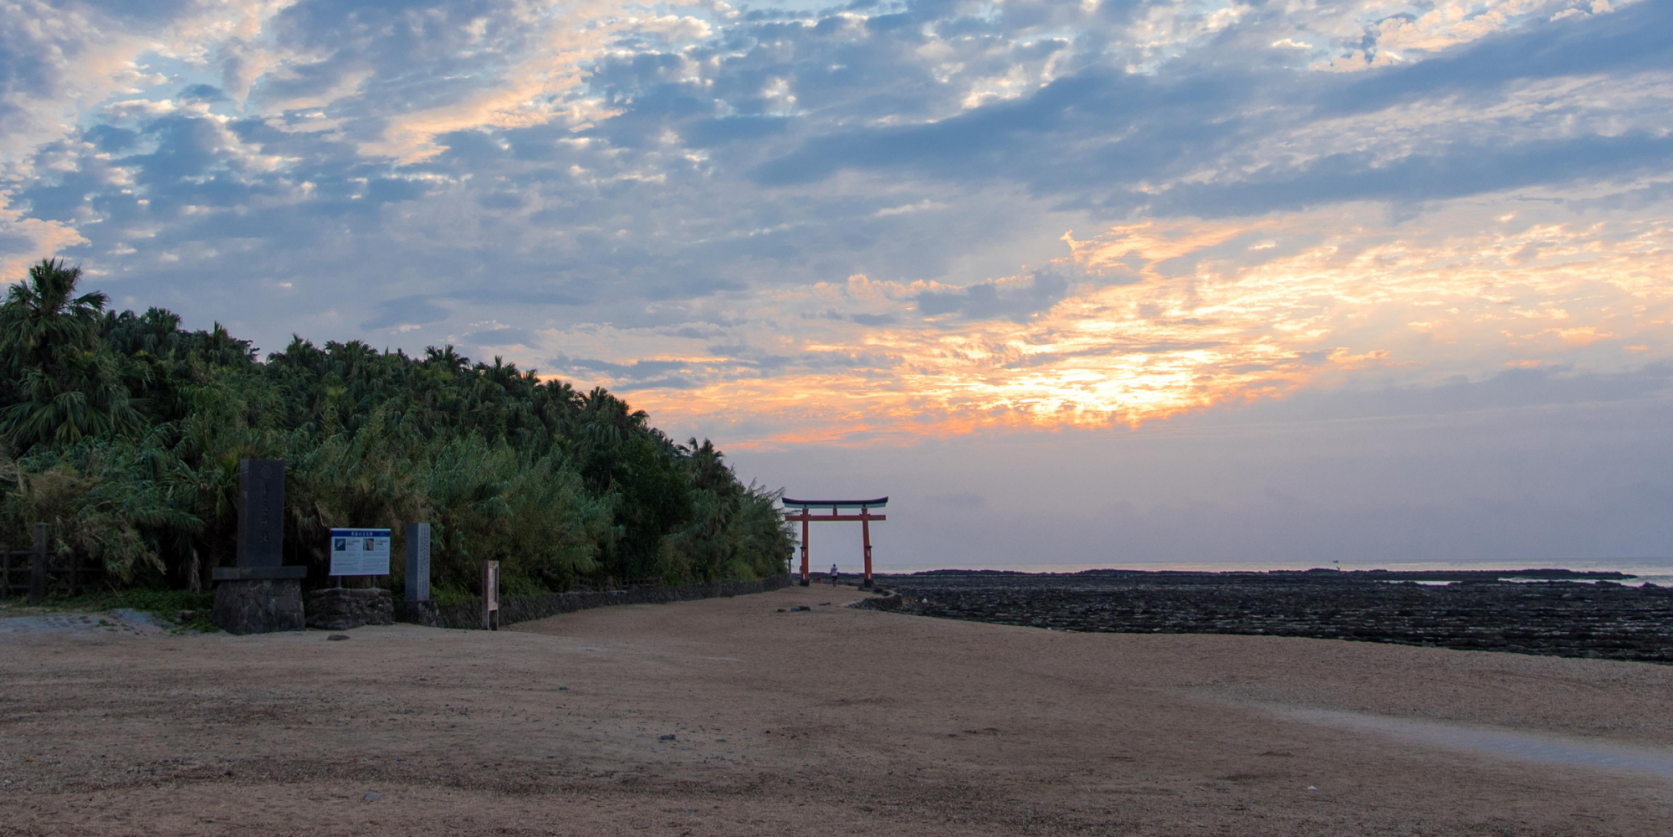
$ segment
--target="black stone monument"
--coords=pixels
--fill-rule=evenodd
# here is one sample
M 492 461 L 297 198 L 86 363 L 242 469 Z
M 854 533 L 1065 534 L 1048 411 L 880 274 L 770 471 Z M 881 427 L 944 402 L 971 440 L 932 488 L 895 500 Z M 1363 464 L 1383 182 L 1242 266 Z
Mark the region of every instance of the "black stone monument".
M 282 566 L 284 498 L 284 461 L 241 459 L 239 465 L 239 502 L 237 540 L 237 567 L 215 569 L 212 576 L 218 584 L 211 618 L 221 628 L 235 635 L 304 629 L 305 623 L 300 581 L 306 576 L 307 568 Z

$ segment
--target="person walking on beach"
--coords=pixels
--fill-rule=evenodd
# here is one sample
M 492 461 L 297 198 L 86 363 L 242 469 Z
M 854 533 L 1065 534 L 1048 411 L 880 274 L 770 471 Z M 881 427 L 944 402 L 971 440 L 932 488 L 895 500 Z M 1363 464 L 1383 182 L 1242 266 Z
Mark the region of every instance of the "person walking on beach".
M 830 572 L 830 584 L 834 586 L 837 582 L 838 576 L 839 575 L 837 566 L 834 562 Z

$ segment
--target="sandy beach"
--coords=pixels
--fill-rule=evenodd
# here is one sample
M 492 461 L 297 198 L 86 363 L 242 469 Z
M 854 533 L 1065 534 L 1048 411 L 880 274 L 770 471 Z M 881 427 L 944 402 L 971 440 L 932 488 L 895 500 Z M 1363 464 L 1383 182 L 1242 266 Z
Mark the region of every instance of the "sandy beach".
M 0 834 L 671 834 L 1572 835 L 1673 834 L 1673 667 L 1290 638 L 1069 633 L 847 609 L 853 589 L 814 587 L 727 599 L 589 610 L 485 634 L 404 626 L 359 628 L 339 642 L 318 631 L 257 637 L 140 635 L 112 629 L 0 634 Z

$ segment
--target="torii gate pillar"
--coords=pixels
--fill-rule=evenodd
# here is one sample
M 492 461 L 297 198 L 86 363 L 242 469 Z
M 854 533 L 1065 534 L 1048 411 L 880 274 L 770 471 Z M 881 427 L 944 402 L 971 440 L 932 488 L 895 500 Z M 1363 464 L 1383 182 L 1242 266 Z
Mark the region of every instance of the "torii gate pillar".
M 872 565 L 872 549 L 869 537 L 869 528 L 870 516 L 863 513 L 867 510 L 862 507 L 862 528 L 864 555 L 864 571 L 863 588 L 868 589 L 873 588 Z
M 801 571 L 800 586 L 810 586 L 809 555 L 809 521 L 804 510 L 801 520 L 801 542 L 800 546 L 801 562 Z

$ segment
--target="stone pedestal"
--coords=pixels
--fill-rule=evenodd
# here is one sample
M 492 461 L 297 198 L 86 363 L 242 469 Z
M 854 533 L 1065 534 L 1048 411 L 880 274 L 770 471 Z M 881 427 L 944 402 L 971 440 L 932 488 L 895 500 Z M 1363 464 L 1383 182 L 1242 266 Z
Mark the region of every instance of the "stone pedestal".
M 283 631 L 304 630 L 305 624 L 300 578 L 267 578 L 246 580 L 232 579 L 218 580 L 211 618 L 216 625 L 230 633 L 242 635 Z
M 388 625 L 393 623 L 394 607 L 390 592 L 380 588 L 354 589 L 328 588 L 310 592 L 307 596 L 307 627 L 330 630 L 346 630 L 368 624 Z
M 433 601 L 416 601 L 406 600 L 395 604 L 395 619 L 400 622 L 420 625 L 430 627 L 445 627 L 438 604 Z

